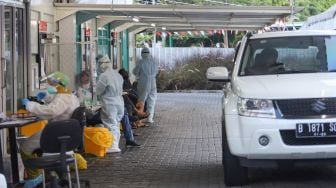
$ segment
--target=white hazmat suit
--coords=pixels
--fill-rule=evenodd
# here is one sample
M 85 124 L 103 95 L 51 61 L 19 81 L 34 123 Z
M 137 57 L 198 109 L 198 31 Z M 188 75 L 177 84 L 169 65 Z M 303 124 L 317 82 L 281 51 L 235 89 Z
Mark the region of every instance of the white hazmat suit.
M 78 98 L 74 95 L 70 93 L 70 94 L 63 93 L 59 93 L 54 96 L 54 97 L 52 101 L 50 101 L 50 103 L 46 105 L 42 105 L 36 102 L 30 102 L 26 104 L 26 109 L 30 112 L 44 119 L 53 120 L 64 120 L 69 119 L 76 108 L 79 107 L 79 102 Z
M 76 108 L 80 106 L 78 98 L 68 89 L 64 86 L 57 84 L 56 89 L 57 87 L 57 93 L 53 94 L 49 94 L 44 97 L 45 104 L 40 104 L 33 101 L 29 101 L 25 103 L 26 110 L 42 119 L 47 119 L 48 121 L 61 120 L 66 120 L 71 118 L 72 114 Z M 27 154 L 31 154 L 34 149 L 39 148 L 40 136 L 42 131 L 39 131 L 32 136 L 26 139 L 20 140 L 21 150 Z
M 120 122 L 123 116 L 124 112 L 124 103 L 122 95 L 123 89 L 123 79 L 121 75 L 117 72 L 112 69 L 110 61 L 108 57 L 105 56 L 99 60 L 100 68 L 103 73 L 99 77 L 97 85 L 97 94 L 100 98 L 102 104 L 101 119 L 103 123 L 111 132 L 113 134 L 114 140 L 112 147 L 107 152 L 120 152 L 119 144 L 120 136 Z
M 149 51 L 150 50 L 146 47 L 142 49 L 141 53 L 142 59 L 138 61 L 134 69 L 133 70 L 133 74 L 138 78 L 137 82 L 137 89 L 139 100 L 140 101 L 144 103 L 147 102 L 147 111 L 150 115 L 149 114 L 148 120 L 149 122 L 153 122 L 154 110 L 155 103 L 157 98 L 157 93 L 156 76 L 158 72 L 158 66 L 150 56 Z

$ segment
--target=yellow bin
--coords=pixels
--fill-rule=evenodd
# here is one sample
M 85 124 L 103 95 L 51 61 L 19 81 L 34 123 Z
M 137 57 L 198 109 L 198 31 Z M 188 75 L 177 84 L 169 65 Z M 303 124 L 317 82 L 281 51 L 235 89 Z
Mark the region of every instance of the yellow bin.
M 99 157 L 104 157 L 106 154 L 106 150 L 112 146 L 113 139 L 112 135 L 108 129 L 107 128 L 97 127 L 88 127 L 84 128 L 84 147 L 85 153 L 87 153 L 95 155 Z

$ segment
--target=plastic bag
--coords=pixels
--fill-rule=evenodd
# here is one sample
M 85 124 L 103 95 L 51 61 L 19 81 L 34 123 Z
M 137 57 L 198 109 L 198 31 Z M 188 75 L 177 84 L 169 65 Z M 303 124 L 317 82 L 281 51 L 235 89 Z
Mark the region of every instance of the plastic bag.
M 106 154 L 107 148 L 111 147 L 113 142 L 113 137 L 111 133 L 107 128 L 99 127 L 86 127 L 88 128 L 84 128 L 84 147 L 85 153 L 87 153 L 95 155 L 99 157 L 104 157 Z
M 110 132 L 107 128 L 97 127 L 88 127 L 84 128 L 84 138 L 89 140 L 93 143 L 99 146 L 103 147 L 108 148 L 112 146 L 113 138 L 112 134 Z
M 81 170 L 86 170 L 87 168 L 87 162 L 82 155 L 78 153 L 74 153 L 75 159 L 76 157 L 77 165 L 78 169 Z M 73 164 L 69 167 L 73 170 L 75 170 L 75 165 Z

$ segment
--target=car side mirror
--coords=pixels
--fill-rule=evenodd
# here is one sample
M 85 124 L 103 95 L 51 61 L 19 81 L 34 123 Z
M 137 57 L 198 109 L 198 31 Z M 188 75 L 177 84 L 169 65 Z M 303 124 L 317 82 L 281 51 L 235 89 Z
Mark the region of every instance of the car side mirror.
M 228 69 L 225 67 L 211 67 L 207 69 L 206 76 L 208 80 L 208 81 L 219 82 L 228 82 L 230 81 Z

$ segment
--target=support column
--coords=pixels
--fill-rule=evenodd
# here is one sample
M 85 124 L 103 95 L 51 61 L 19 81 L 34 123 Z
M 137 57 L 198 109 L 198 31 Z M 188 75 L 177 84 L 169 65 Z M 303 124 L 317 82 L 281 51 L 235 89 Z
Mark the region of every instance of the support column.
M 122 68 L 123 68 L 128 71 L 129 69 L 129 53 L 128 36 L 128 31 L 127 29 L 122 31 Z
M 59 37 L 60 43 L 59 47 L 60 59 L 60 71 L 64 72 L 66 74 L 70 77 L 69 87 L 73 89 L 75 89 L 75 76 L 78 72 L 77 73 L 76 52 L 76 15 L 74 14 L 59 20 Z
M 173 47 L 173 39 L 172 35 L 174 34 L 170 34 L 169 37 L 169 47 Z

